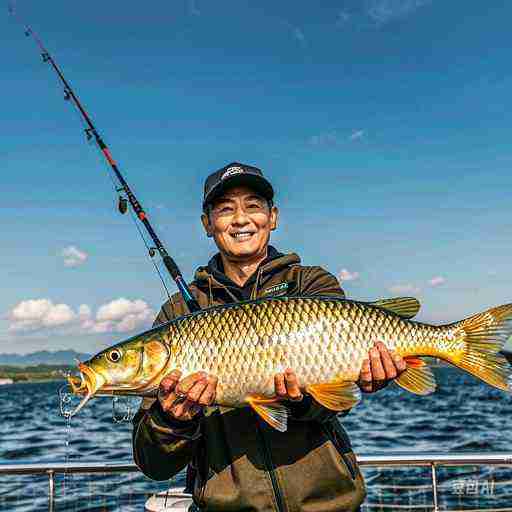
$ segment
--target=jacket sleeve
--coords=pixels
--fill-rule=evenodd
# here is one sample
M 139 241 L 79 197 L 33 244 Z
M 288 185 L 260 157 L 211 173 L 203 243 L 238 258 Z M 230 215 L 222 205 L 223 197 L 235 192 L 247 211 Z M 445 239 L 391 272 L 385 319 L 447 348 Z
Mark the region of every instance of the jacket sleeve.
M 344 298 L 345 295 L 336 277 L 318 265 L 313 267 L 304 267 L 301 278 L 301 285 L 300 294 L 304 296 L 330 296 Z M 350 410 L 337 413 L 326 408 L 317 402 L 309 395 L 305 395 L 303 400 L 299 403 L 290 402 L 289 406 L 292 418 L 299 421 L 314 421 L 323 423 L 330 420 L 338 414 L 340 416 L 345 416 Z
M 176 420 L 174 421 L 163 412 L 158 401 L 152 398 L 145 398 L 140 408 L 132 420 L 133 425 L 132 440 L 134 460 L 141 471 L 150 478 L 156 480 L 166 480 L 178 473 L 190 462 L 197 448 L 198 441 L 200 437 L 200 420 L 196 419 L 185 422 Z M 169 300 L 162 307 L 153 324 L 154 327 L 170 321 L 177 316 Z
M 145 475 L 154 480 L 167 480 L 182 470 L 192 459 L 197 449 L 200 438 L 200 419 L 195 419 L 188 421 L 174 421 L 163 412 L 158 401 L 154 399 L 152 404 L 144 403 L 136 414 L 133 420 L 133 433 L 132 438 L 134 459 L 136 464 Z

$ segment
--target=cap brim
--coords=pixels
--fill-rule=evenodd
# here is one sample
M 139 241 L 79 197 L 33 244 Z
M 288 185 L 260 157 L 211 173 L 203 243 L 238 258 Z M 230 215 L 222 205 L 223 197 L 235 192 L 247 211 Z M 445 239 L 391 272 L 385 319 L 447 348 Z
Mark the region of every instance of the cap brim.
M 270 182 L 263 177 L 258 175 L 245 173 L 231 176 L 221 181 L 209 191 L 208 195 L 204 198 L 203 205 L 203 209 L 210 203 L 222 195 L 227 189 L 239 186 L 246 186 L 255 191 L 260 195 L 268 200 L 272 200 L 274 196 L 274 191 Z

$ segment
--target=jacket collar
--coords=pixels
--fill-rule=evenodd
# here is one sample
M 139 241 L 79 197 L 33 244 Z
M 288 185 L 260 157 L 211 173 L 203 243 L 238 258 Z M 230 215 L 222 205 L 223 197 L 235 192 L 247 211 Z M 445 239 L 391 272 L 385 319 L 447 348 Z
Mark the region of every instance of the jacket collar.
M 194 279 L 197 286 L 203 288 L 209 286 L 226 288 L 239 286 L 225 275 L 220 256 L 220 252 L 211 258 L 207 266 L 199 267 L 196 271 Z M 275 272 L 291 265 L 300 263 L 300 258 L 296 253 L 284 254 L 279 252 L 274 247 L 269 245 L 266 259 L 260 264 L 258 268 L 249 278 L 245 285 L 246 286 L 257 280 L 261 283 L 265 276 L 273 274 Z

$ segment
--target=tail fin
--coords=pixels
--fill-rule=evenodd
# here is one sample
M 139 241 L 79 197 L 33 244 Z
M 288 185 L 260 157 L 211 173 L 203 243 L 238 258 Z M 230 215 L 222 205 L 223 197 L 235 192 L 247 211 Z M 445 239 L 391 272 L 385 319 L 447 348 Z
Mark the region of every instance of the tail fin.
M 456 337 L 461 338 L 464 345 L 461 352 L 452 358 L 451 362 L 461 368 L 492 386 L 505 391 L 511 391 L 511 382 L 512 368 L 504 356 L 499 353 L 512 333 L 512 304 L 506 304 L 488 310 L 453 324 L 456 328 Z

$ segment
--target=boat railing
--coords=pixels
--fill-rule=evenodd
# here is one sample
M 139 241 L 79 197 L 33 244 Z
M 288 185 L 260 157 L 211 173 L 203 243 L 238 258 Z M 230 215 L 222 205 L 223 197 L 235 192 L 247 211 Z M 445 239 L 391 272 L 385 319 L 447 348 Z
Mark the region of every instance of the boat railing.
M 512 467 L 512 452 L 488 453 L 443 453 L 421 452 L 411 452 L 407 453 L 357 455 L 358 463 L 363 467 L 426 467 L 430 469 L 431 485 L 427 485 L 432 491 L 432 502 L 431 507 L 434 512 L 440 512 L 439 503 L 437 469 L 441 467 L 482 466 L 505 466 Z M 0 464 L 0 475 L 48 475 L 48 502 L 50 511 L 54 510 L 55 494 L 55 475 L 60 474 L 85 474 L 100 473 L 104 474 L 113 473 L 140 472 L 139 468 L 132 462 L 107 463 L 97 462 L 93 463 L 81 462 L 66 463 Z M 500 509 L 501 510 L 512 510 L 512 508 Z M 391 486 L 396 489 L 400 486 Z

